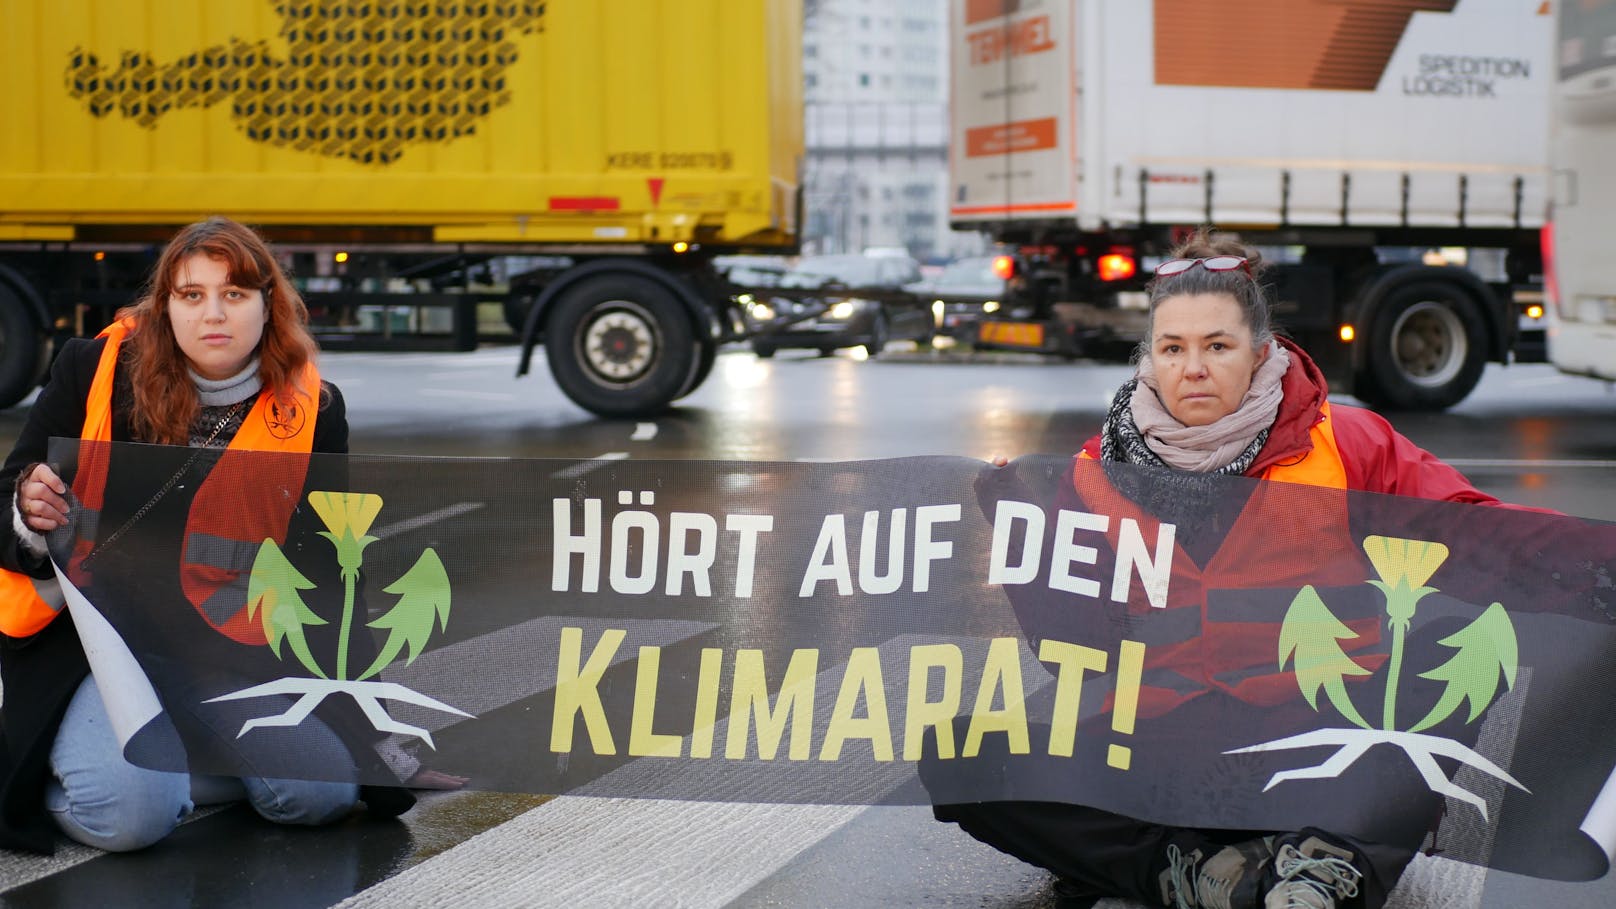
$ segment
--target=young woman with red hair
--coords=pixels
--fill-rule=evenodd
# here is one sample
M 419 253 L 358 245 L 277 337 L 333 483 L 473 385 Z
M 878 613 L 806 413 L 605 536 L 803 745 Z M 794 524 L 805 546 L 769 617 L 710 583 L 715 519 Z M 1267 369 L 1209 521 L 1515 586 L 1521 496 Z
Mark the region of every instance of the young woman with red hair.
M 216 217 L 184 227 L 167 245 L 153 270 L 146 294 L 94 340 L 70 340 L 63 348 L 0 475 L 14 491 L 12 520 L 0 527 L 0 614 L 0 663 L 5 693 L 0 719 L 8 755 L 0 770 L 0 844 L 49 851 L 57 830 L 82 843 L 117 852 L 142 848 L 166 836 L 195 803 L 246 798 L 262 816 L 280 823 L 324 824 L 345 816 L 361 798 L 357 783 L 256 778 L 224 779 L 140 768 L 125 761 L 70 617 L 62 612 L 44 536 L 69 522 L 69 487 L 47 461 L 47 442 L 54 436 L 104 442 L 139 442 L 197 448 L 347 453 L 348 431 L 343 400 L 335 386 L 320 380 L 305 305 L 262 237 L 234 220 Z M 196 469 L 195 458 L 155 496 L 149 484 L 121 498 L 109 483 L 104 501 L 75 506 L 100 510 L 95 557 L 105 564 L 124 558 L 141 567 L 122 531 L 141 520 L 149 527 L 190 526 L 200 513 L 247 512 L 242 524 L 285 526 L 295 502 L 282 514 L 263 514 L 222 488 L 209 500 L 205 473 L 218 458 Z M 168 597 L 192 597 L 179 611 L 219 627 L 244 605 L 248 565 L 215 566 L 237 583 L 215 583 L 205 608 L 192 590 L 154 588 L 152 609 L 170 609 Z M 370 802 L 384 811 L 408 808 L 407 794 Z M 343 754 L 343 743 L 327 728 L 335 754 Z

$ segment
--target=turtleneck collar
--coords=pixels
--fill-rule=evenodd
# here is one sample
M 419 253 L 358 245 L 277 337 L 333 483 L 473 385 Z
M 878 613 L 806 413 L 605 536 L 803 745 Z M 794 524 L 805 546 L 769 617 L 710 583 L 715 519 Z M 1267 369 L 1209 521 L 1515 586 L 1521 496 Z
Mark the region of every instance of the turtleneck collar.
M 262 381 L 259 374 L 260 360 L 255 356 L 239 374 L 220 380 L 210 380 L 188 369 L 189 375 L 199 392 L 200 404 L 205 407 L 228 406 L 248 399 L 258 394 L 262 388 Z

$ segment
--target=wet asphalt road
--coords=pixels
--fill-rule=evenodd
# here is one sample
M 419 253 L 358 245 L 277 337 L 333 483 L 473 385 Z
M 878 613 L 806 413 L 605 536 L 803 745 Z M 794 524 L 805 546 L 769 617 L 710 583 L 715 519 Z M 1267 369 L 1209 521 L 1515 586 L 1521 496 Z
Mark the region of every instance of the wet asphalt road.
M 515 349 L 487 346 L 471 354 L 327 355 L 324 369 L 348 397 L 354 450 L 379 453 L 548 458 L 628 457 L 650 459 L 781 460 L 854 460 L 918 455 L 1015 456 L 1037 453 L 1070 454 L 1098 429 L 1114 389 L 1130 374 L 1125 366 L 1044 360 L 1016 355 L 891 353 L 871 362 L 785 351 L 768 361 L 738 350 L 721 354 L 709 380 L 669 413 L 653 421 L 598 420 L 570 403 L 553 384 L 540 360 L 531 375 L 514 379 Z M 1480 386 L 1465 402 L 1443 414 L 1389 414 L 1397 429 L 1467 474 L 1478 487 L 1508 501 L 1553 508 L 1595 519 L 1616 520 L 1616 393 L 1600 382 L 1561 375 L 1546 365 L 1490 366 Z M 0 415 L 1 436 L 14 413 Z
M 936 454 L 979 458 L 1073 452 L 1098 426 L 1113 390 L 1128 374 L 1126 367 L 1005 357 L 896 353 L 871 362 L 785 352 L 767 362 L 740 350 L 721 354 L 710 379 L 670 414 L 648 421 L 596 420 L 564 399 L 538 361 L 535 374 L 517 380 L 513 347 L 487 347 L 469 354 L 327 354 L 321 368 L 346 393 L 355 452 L 413 455 L 581 459 L 854 460 Z M 101 857 L 73 848 L 50 860 L 0 853 L 0 906 L 332 906 L 355 894 L 353 905 L 562 905 L 556 890 L 455 890 L 515 874 L 509 859 L 476 850 L 544 797 L 478 792 L 432 795 L 399 824 L 352 820 L 332 831 L 291 831 L 270 827 L 233 808 L 187 823 L 174 837 L 145 854 Z M 676 882 L 676 858 L 660 858 L 656 843 L 624 857 L 603 846 L 596 863 L 605 880 L 645 879 L 638 888 L 600 890 L 598 904 L 785 906 L 920 905 L 1038 907 L 1051 904 L 1047 875 L 979 845 L 917 809 L 880 808 L 803 819 L 784 809 L 711 826 L 709 851 L 723 852 L 772 825 L 791 825 L 801 833 L 726 887 Z M 1616 522 L 1616 395 L 1599 383 L 1560 376 L 1547 366 L 1491 367 L 1477 393 L 1447 414 L 1390 416 L 1399 429 L 1500 498 Z M 1616 905 L 1610 882 L 1568 888 L 1490 874 L 1481 906 Z M 0 441 L 9 445 L 27 412 L 19 407 L 0 414 Z M 577 808 L 585 817 L 608 818 L 622 809 L 602 801 Z M 685 818 L 680 829 L 699 840 L 699 825 Z M 386 888 L 407 879 L 412 889 Z M 544 834 L 521 833 L 540 844 Z

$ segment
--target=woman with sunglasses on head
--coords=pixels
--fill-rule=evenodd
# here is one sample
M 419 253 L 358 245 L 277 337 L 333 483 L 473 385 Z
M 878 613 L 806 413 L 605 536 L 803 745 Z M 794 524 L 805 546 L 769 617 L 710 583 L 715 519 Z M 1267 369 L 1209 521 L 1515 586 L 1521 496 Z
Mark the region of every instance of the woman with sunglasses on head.
M 0 535 L 0 664 L 5 694 L 0 720 L 5 746 L 0 768 L 0 844 L 50 852 L 56 833 L 111 852 L 140 849 L 164 838 L 196 803 L 247 800 L 263 817 L 280 823 L 314 825 L 340 820 L 363 798 L 374 812 L 398 814 L 414 801 L 402 790 L 361 790 L 355 782 L 209 777 L 147 769 L 125 761 L 70 615 L 60 613 L 61 598 L 44 537 L 70 522 L 70 508 L 85 508 L 96 547 L 70 570 L 94 600 L 97 567 L 108 577 L 142 577 L 139 606 L 152 612 L 151 635 L 177 628 L 196 630 L 194 663 L 222 673 L 265 655 L 264 635 L 244 617 L 247 567 L 237 556 L 308 516 L 278 482 L 255 473 L 253 489 L 213 479 L 229 449 L 281 452 L 292 484 L 336 468 L 333 461 L 310 466 L 308 453 L 347 453 L 349 433 L 341 394 L 319 376 L 304 303 L 263 239 L 239 223 L 218 216 L 184 228 L 169 242 L 154 266 L 147 294 L 93 340 L 71 340 L 62 349 L 0 474 L 14 491 L 12 515 Z M 127 460 L 142 448 L 126 447 L 107 457 L 81 452 L 78 482 L 70 487 L 46 461 L 50 437 L 191 447 L 195 452 L 160 489 Z M 310 724 L 304 742 L 351 764 L 348 746 L 323 725 Z M 193 525 L 220 552 L 190 564 Z M 178 560 L 178 570 L 151 570 L 154 556 Z M 169 541 L 162 533 L 182 527 L 185 539 Z
M 1238 515 L 1225 493 L 1196 477 L 1226 475 L 1474 504 L 1501 504 L 1367 410 L 1331 403 L 1321 371 L 1297 345 L 1274 335 L 1256 251 L 1201 231 L 1187 240 L 1158 268 L 1149 288 L 1150 328 L 1134 376 L 1118 390 L 1100 432 L 1085 445 L 1078 458 L 1138 468 L 1106 471 L 1108 483 L 1132 503 L 1171 523 L 1229 527 Z M 936 805 L 936 815 L 995 847 L 1057 873 L 1057 905 L 1083 908 L 1108 895 L 1179 909 L 1380 908 L 1419 846 L 1441 805 L 1416 798 L 1398 805 L 1383 842 L 1363 842 L 1310 827 L 1299 831 L 1222 831 L 1162 826 L 1080 805 L 1022 801 Z M 1273 675 L 1279 628 L 1242 616 L 1218 629 L 1210 617 L 1196 623 L 1203 646 L 1162 649 L 1147 655 L 1140 716 L 1163 716 L 1190 703 L 1229 723 L 1296 701 L 1297 682 Z M 1314 560 L 1323 539 L 1265 540 L 1264 557 L 1293 566 Z M 1057 610 L 1017 603 L 1031 639 L 1068 619 Z M 1214 553 L 1196 548 L 1179 540 L 1213 589 Z M 1152 669 L 1187 686 L 1151 688 Z M 1167 606 L 1204 609 L 1203 594 Z M 1078 471 L 1075 484 L 1093 493 L 1090 472 Z M 1213 546 L 1222 534 L 1207 533 Z

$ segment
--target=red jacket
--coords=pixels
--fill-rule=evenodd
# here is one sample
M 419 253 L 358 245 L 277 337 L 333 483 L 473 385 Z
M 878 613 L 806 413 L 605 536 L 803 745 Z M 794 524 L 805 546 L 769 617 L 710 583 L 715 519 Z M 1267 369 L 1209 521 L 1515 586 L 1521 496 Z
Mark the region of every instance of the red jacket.
M 1158 715 L 1216 689 L 1248 703 L 1274 705 L 1300 697 L 1293 673 L 1279 670 L 1279 617 L 1301 586 L 1356 588 L 1375 576 L 1361 548 L 1361 536 L 1380 529 L 1355 527 L 1343 491 L 1339 503 L 1319 488 L 1292 484 L 1311 482 L 1353 490 L 1467 504 L 1502 505 L 1497 499 L 1474 488 L 1461 474 L 1395 431 L 1384 418 L 1361 408 L 1327 402 L 1328 389 L 1319 369 L 1299 347 L 1281 340 L 1291 357 L 1280 410 L 1268 439 L 1246 476 L 1292 481 L 1259 485 L 1229 524 L 1217 550 L 1196 560 L 1177 548 L 1165 611 L 1142 600 L 1112 607 L 1146 621 L 1146 658 L 1139 703 L 1140 716 Z M 1116 491 L 1092 463 L 1099 458 L 1099 436 L 1086 443 L 1074 471 L 1072 489 L 1087 510 L 1139 520 L 1147 540 L 1154 539 L 1158 521 Z M 1359 636 L 1342 646 L 1371 672 L 1385 661 L 1381 639 L 1385 616 L 1367 600 L 1345 604 L 1341 619 Z M 1111 521 L 1113 548 L 1119 521 Z M 1319 450 L 1333 440 L 1333 450 Z

